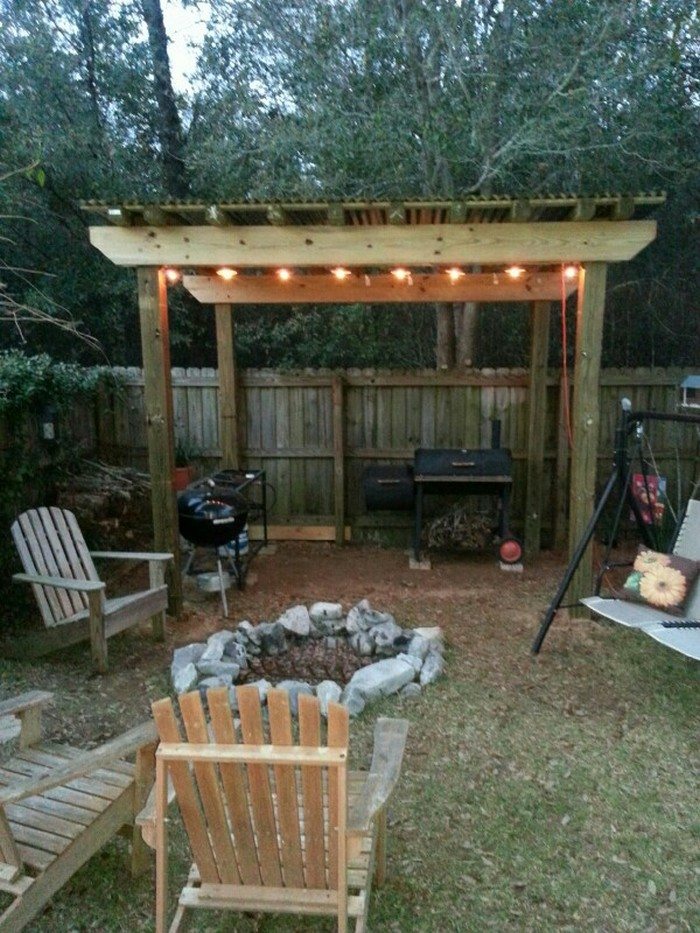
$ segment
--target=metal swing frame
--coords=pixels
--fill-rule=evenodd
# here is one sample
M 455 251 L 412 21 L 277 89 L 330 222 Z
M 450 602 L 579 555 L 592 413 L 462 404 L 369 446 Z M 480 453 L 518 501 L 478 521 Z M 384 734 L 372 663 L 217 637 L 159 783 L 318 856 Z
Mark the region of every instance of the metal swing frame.
M 619 497 L 612 529 L 602 566 L 596 580 L 595 595 L 599 594 L 604 574 L 610 567 L 608 560 L 625 506 L 630 508 L 645 544 L 652 549 L 657 549 L 657 542 L 653 533 L 653 527 L 645 523 L 638 501 L 631 493 L 631 480 L 636 453 L 641 457 L 641 442 L 644 436 L 644 423 L 654 421 L 695 425 L 700 427 L 700 415 L 681 413 L 663 413 L 651 411 L 632 411 L 630 401 L 624 397 L 621 401 L 621 411 L 615 433 L 613 464 L 610 475 L 587 526 L 577 545 L 557 590 L 546 611 L 531 649 L 533 654 L 538 654 L 575 574 L 592 539 L 607 504 L 616 491 Z M 628 451 L 630 437 L 635 440 L 635 449 L 631 457 Z M 680 516 L 673 537 L 677 536 L 680 525 Z

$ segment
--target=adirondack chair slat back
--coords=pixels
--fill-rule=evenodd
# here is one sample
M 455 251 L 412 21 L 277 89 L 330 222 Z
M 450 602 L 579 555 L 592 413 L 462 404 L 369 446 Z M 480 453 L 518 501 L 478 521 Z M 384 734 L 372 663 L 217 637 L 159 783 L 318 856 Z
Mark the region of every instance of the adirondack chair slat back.
M 686 511 L 673 551 L 678 556 L 694 560 L 700 560 L 700 500 L 689 500 Z M 696 580 L 689 599 L 685 605 L 684 613 L 686 617 L 693 619 L 700 619 L 700 575 Z
M 12 525 L 12 536 L 24 569 L 26 573 L 72 579 L 98 581 L 99 577 L 73 512 L 55 507 L 41 508 L 24 511 Z M 88 608 L 88 599 L 84 593 L 35 584 L 33 588 L 45 625 L 50 627 L 61 623 Z
M 196 744 L 291 747 L 299 750 L 300 764 L 265 764 L 251 748 L 251 758 L 242 762 L 168 761 L 168 768 L 201 882 L 334 891 L 338 889 L 338 822 L 342 807 L 347 813 L 345 782 L 339 787 L 338 768 L 303 763 L 304 752 L 326 747 L 347 750 L 349 728 L 348 711 L 343 707 L 329 703 L 327 728 L 323 729 L 318 699 L 300 694 L 298 743 L 295 738 L 287 691 L 271 690 L 268 694 L 269 728 L 263 721 L 259 693 L 255 686 L 237 687 L 240 736 L 234 722 L 227 688 L 213 688 L 206 695 L 211 719 L 208 727 L 199 691 L 180 696 L 179 703 L 187 741 Z M 183 739 L 170 698 L 153 703 L 154 718 L 162 743 L 183 743 Z

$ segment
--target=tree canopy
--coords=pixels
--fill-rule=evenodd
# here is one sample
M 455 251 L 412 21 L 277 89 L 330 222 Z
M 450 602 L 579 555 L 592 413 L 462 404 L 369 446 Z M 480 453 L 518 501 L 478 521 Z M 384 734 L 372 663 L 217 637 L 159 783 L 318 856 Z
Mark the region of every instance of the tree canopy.
M 608 365 L 689 364 L 698 358 L 694 295 L 699 269 L 692 235 L 698 196 L 699 19 L 693 0 L 569 0 L 220 0 L 216 3 L 181 2 L 207 22 L 195 72 L 183 93 L 175 93 L 160 0 L 0 0 L 0 187 L 2 296 L 66 320 L 97 338 L 114 363 L 138 363 L 134 274 L 110 265 L 89 246 L 78 198 L 125 199 L 188 195 L 215 200 L 263 197 L 450 196 L 465 192 L 528 194 L 544 191 L 669 191 L 657 242 L 631 263 L 613 269 L 610 275 L 604 358 Z M 239 314 L 241 362 L 274 365 L 432 365 L 435 358 L 435 317 L 429 308 L 343 308 L 332 314 L 296 309 L 247 309 Z M 482 314 L 473 358 L 476 363 L 501 365 L 522 362 L 526 315 L 515 310 Z M 211 314 L 173 291 L 173 361 L 191 365 L 212 363 L 214 353 Z M 13 319 L 10 308 L 0 331 L 5 346 L 28 340 L 32 348 L 93 362 L 95 350 L 63 333 Z M 38 165 L 42 177 L 19 170 Z

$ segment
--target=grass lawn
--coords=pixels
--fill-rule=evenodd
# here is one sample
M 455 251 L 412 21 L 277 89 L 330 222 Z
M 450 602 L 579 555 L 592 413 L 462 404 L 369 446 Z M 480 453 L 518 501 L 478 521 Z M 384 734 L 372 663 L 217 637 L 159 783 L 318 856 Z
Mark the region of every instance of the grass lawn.
M 447 638 L 448 675 L 415 701 L 388 699 L 352 722 L 353 765 L 365 765 L 377 714 L 406 716 L 411 722 L 405 767 L 391 809 L 387 884 L 373 893 L 369 929 L 390 931 L 535 930 L 695 930 L 700 928 L 700 831 L 698 799 L 698 666 L 635 633 L 581 620 L 557 620 L 539 658 L 532 660 L 528 650 L 540 616 L 562 571 L 561 563 L 548 557 L 521 575 L 503 574 L 486 558 L 439 558 L 431 574 L 409 574 L 401 552 L 352 547 L 342 550 L 289 544 L 258 564 L 259 583 L 234 600 L 233 620 L 270 618 L 289 603 L 334 597 L 349 605 L 366 595 L 377 608 L 391 610 L 403 626 L 442 624 Z M 56 690 L 57 697 L 46 727 L 51 737 L 94 744 L 147 716 L 149 701 L 167 693 L 165 669 L 172 648 L 223 626 L 213 596 L 174 628 L 168 646 L 153 646 L 146 635 L 129 634 L 110 643 L 112 674 L 88 678 L 88 652 L 80 647 L 31 664 L 1 661 L 0 676 L 3 697 L 31 687 Z M 138 931 L 152 928 L 153 878 L 130 879 L 125 841 L 112 842 L 73 878 L 30 929 L 40 931 Z M 206 931 L 333 930 L 333 922 L 204 913 L 192 916 L 188 929 Z M 173 899 L 184 880 L 188 857 L 183 834 L 174 828 Z

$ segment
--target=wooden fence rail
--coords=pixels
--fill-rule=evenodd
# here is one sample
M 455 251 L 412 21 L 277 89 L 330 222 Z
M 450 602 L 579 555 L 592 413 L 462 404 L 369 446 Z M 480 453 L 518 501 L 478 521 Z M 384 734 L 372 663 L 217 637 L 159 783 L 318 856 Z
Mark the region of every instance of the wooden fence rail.
M 499 369 L 463 372 L 415 371 L 408 372 L 360 370 L 287 373 L 249 370 L 241 372 L 238 403 L 239 448 L 246 467 L 264 467 L 275 492 L 273 522 L 327 524 L 339 531 L 347 519 L 356 526 L 372 525 L 372 518 L 364 515 L 362 476 L 366 464 L 412 459 L 415 447 L 489 447 L 492 417 L 502 420 L 502 444 L 512 450 L 514 461 L 513 519 L 516 526 L 522 526 L 525 503 L 525 480 L 528 438 L 527 371 Z M 141 369 L 117 369 L 124 386 L 101 399 L 96 412 L 100 455 L 109 461 L 144 467 L 147 463 L 143 376 Z M 601 420 L 598 470 L 600 479 L 610 470 L 613 434 L 621 397 L 629 397 L 635 409 L 675 410 L 679 384 L 687 370 L 604 370 L 601 376 Z M 210 470 L 220 459 L 218 377 L 215 369 L 172 369 L 176 435 L 197 448 L 202 469 Z M 551 370 L 547 378 L 544 465 L 544 487 L 547 492 L 542 512 L 546 543 L 564 544 L 565 538 L 569 453 L 560 401 L 560 374 Z M 697 437 L 690 431 L 660 425 L 654 428 L 654 452 L 658 467 L 675 484 L 678 472 L 687 487 L 697 456 Z

